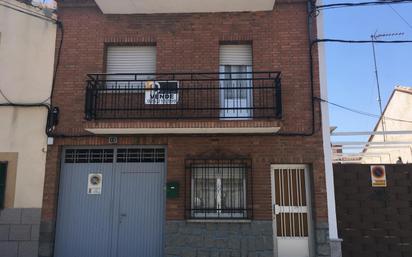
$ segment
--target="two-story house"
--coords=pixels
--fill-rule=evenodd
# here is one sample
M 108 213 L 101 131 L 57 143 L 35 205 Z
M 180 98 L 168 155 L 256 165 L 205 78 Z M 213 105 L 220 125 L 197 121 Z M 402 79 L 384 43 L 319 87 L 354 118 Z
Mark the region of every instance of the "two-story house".
M 59 2 L 59 17 L 63 25 L 64 36 L 52 103 L 60 109 L 59 123 L 54 132 L 54 143 L 49 145 L 45 180 L 39 256 L 73 257 L 182 256 L 277 256 L 282 257 L 329 256 L 327 206 L 320 109 L 319 103 L 313 100 L 320 91 L 316 48 L 312 49 L 308 39 L 316 34 L 316 19 L 310 14 L 312 5 L 302 0 L 237 0 L 215 1 L 183 0 L 173 1 L 137 0 L 67 0 Z

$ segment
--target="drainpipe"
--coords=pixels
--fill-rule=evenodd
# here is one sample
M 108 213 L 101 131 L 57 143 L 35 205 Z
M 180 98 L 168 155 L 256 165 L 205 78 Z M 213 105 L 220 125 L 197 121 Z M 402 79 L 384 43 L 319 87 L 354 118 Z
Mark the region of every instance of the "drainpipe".
M 324 157 L 327 198 L 328 221 L 331 257 L 342 257 L 341 246 L 341 240 L 338 236 L 336 209 L 335 201 L 334 178 L 332 160 L 332 151 L 330 135 L 329 114 L 328 103 L 324 101 L 320 101 L 321 109 L 322 127 L 323 143 Z M 327 100 L 328 98 L 326 72 L 326 65 L 324 44 L 318 43 L 319 68 L 320 84 L 320 94 L 321 98 Z M 317 17 L 317 32 L 318 38 L 324 38 L 323 23 L 323 15 L 321 11 Z M 322 4 L 322 1 L 318 1 L 318 4 Z

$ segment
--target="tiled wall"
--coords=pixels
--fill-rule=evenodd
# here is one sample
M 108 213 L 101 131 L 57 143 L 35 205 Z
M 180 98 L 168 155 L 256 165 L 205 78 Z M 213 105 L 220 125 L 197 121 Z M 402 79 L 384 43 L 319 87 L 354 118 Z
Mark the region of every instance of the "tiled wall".
M 38 257 L 38 247 L 39 233 L 41 210 L 40 208 L 12 208 L 0 210 L 0 257 Z

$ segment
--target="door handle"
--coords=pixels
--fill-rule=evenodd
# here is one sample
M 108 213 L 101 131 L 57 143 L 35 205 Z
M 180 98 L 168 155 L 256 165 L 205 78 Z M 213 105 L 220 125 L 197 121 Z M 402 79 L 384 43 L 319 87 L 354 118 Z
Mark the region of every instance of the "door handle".
M 120 213 L 119 222 L 120 223 L 122 223 L 123 219 L 127 217 L 127 215 L 123 213 L 121 215 Z
M 273 215 L 276 215 L 280 214 L 280 206 L 276 204 L 274 204 L 273 207 Z

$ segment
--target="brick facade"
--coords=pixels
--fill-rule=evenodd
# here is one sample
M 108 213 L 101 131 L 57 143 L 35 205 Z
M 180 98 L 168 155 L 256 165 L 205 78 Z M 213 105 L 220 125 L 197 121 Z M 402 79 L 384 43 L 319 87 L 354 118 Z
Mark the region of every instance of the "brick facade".
M 68 135 L 85 134 L 84 128 L 191 127 L 215 127 L 280 126 L 282 132 L 310 132 L 312 123 L 310 79 L 309 50 L 307 32 L 307 2 L 281 3 L 276 5 L 273 11 L 259 12 L 188 14 L 110 15 L 104 15 L 91 1 L 64 1 L 61 6 L 59 16 L 63 23 L 65 32 L 60 65 L 53 97 L 53 105 L 60 107 L 61 117 L 55 133 Z M 282 71 L 283 118 L 279 120 L 226 121 L 206 120 L 184 121 L 138 121 L 134 120 L 88 121 L 84 120 L 84 104 L 86 80 L 86 74 L 105 72 L 105 50 L 108 45 L 157 45 L 157 72 L 218 72 L 219 62 L 219 45 L 223 42 L 247 42 L 253 45 L 253 71 Z M 315 103 L 315 118 L 316 132 L 311 136 L 248 135 L 152 135 L 119 136 L 117 145 L 167 145 L 167 181 L 180 181 L 184 185 L 185 159 L 213 152 L 223 152 L 237 156 L 244 156 L 252 159 L 253 186 L 253 216 L 255 220 L 272 220 L 270 169 L 270 164 L 307 164 L 311 166 L 313 215 L 315 224 L 327 224 L 326 192 L 324 173 L 322 138 L 320 127 L 320 114 L 319 105 Z M 42 218 L 44 229 L 41 234 L 41 256 L 51 256 L 57 204 L 60 159 L 62 148 L 69 145 L 90 146 L 108 145 L 108 138 L 103 136 L 73 137 L 55 137 L 54 145 L 49 146 L 46 171 Z M 167 220 L 184 220 L 184 199 L 182 195 L 179 199 L 167 199 Z M 317 62 L 315 57 L 315 95 L 319 95 L 319 87 L 317 75 Z

